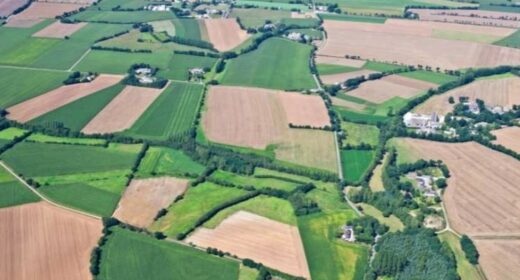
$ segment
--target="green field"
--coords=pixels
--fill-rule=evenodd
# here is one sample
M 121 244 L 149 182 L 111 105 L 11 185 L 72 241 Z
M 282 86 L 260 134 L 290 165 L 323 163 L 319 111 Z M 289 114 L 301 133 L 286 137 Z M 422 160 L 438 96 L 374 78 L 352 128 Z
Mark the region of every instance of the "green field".
M 113 8 L 119 7 L 121 9 L 138 9 L 150 4 L 148 1 L 144 0 L 105 0 L 101 1 L 91 8 L 92 9 L 110 10 Z
M 377 219 L 380 223 L 384 224 L 389 227 L 389 232 L 393 232 L 405 229 L 404 228 L 404 224 L 394 215 L 393 214 L 388 217 L 385 217 L 381 211 L 373 206 L 369 204 L 363 203 L 357 204 L 362 207 L 365 214 L 373 217 Z
M 142 177 L 155 176 L 161 176 L 165 175 L 181 177 L 187 175 L 199 175 L 204 171 L 205 167 L 202 165 L 194 161 L 181 151 L 168 148 L 156 147 L 150 147 L 140 165 L 137 175 Z
M 170 86 L 164 91 L 150 107 L 136 122 L 129 130 L 124 132 L 125 135 L 130 135 L 139 138 L 156 139 L 165 140 L 173 136 L 188 132 L 193 127 L 199 104 L 202 97 L 203 86 L 199 84 L 195 84 L 179 82 L 172 82 Z
M 168 237 L 174 237 L 178 234 L 186 231 L 193 227 L 197 220 L 203 215 L 215 207 L 218 206 L 227 201 L 241 196 L 247 193 L 246 191 L 234 188 L 225 187 L 206 182 L 195 187 L 190 187 L 185 194 L 183 199 L 171 205 L 168 210 L 168 214 L 160 219 L 150 227 L 151 230 L 164 232 Z
M 304 245 L 311 276 L 313 280 L 363 280 L 364 274 L 368 264 L 368 253 L 369 249 L 366 245 L 349 243 L 340 240 L 336 238 L 336 234 L 341 227 L 349 220 L 354 218 L 354 213 L 351 211 L 344 211 L 331 214 L 320 213 L 301 217 L 298 220 L 298 225 L 301 237 Z
M 318 19 L 312 18 L 285 18 L 281 20 L 281 23 L 287 25 L 285 26 L 290 26 L 292 25 L 297 26 L 301 28 L 312 28 L 317 27 L 320 25 L 320 21 Z
M 520 13 L 520 7 L 518 6 L 510 6 L 513 4 L 511 1 L 505 0 L 480 0 L 479 3 L 479 9 L 481 10 L 498 11 L 503 12 Z M 499 6 L 501 5 L 506 5 L 504 6 Z
M 316 88 L 316 85 L 311 74 L 309 66 L 309 62 L 311 47 L 306 45 L 279 38 L 274 38 L 264 41 L 256 50 L 228 61 L 226 68 L 220 80 L 222 84 L 230 85 L 245 86 L 279 89 L 309 89 Z
M 159 76 L 169 79 L 176 80 L 188 80 L 189 76 L 188 71 L 193 68 L 212 68 L 217 61 L 217 59 L 212 57 L 197 56 L 180 54 L 174 54 L 170 62 L 165 70 L 158 73 Z
M 458 80 L 458 77 L 449 75 L 443 73 L 430 71 L 418 70 L 420 71 L 416 71 L 400 73 L 399 75 L 419 80 L 421 80 L 437 84 L 439 85 Z
M 174 53 L 164 51 L 152 53 L 134 53 L 99 50 L 93 50 L 73 69 L 76 71 L 88 72 L 89 71 L 101 73 L 116 74 L 126 74 L 131 65 L 139 63 L 147 63 L 155 67 L 162 69 L 167 69 L 170 61 Z
M 86 11 L 76 14 L 69 18 L 80 21 L 92 22 L 115 23 L 138 23 L 171 19 L 175 18 L 174 14 L 170 12 L 144 11 L 108 11 L 86 10 Z
M 172 21 L 175 27 L 175 34 L 176 36 L 185 38 L 198 40 L 202 40 L 201 28 L 199 23 L 200 22 L 195 19 L 191 18 L 174 18 Z
M 100 279 L 118 280 L 167 279 L 213 280 L 231 280 L 238 279 L 239 269 L 239 262 L 217 257 L 187 246 L 167 241 L 160 241 L 151 237 L 119 228 L 113 228 L 113 232 L 109 237 L 107 242 L 102 248 Z
M 20 182 L 5 169 L 2 167 L 0 167 L 0 208 L 8 207 L 22 204 L 27 203 L 36 202 L 41 199 Z
M 44 71 L 20 69 L 15 69 L 0 67 L 0 88 L 2 89 L 0 92 L 0 108 L 6 108 L 31 98 L 47 92 L 62 85 L 62 83 L 70 74 L 65 72 Z M 30 77 L 31 82 L 26 82 L 27 77 Z
M 374 152 L 369 150 L 341 150 L 341 159 L 343 174 L 345 179 L 351 182 L 356 182 L 360 180 L 368 170 L 367 170 L 370 165 L 374 159 Z
M 277 10 L 277 9 L 282 10 L 286 10 L 290 11 L 293 10 L 308 11 L 309 9 L 307 5 L 305 4 L 297 4 L 289 3 L 289 1 L 277 1 L 275 2 L 271 1 L 267 1 L 241 0 L 237 0 L 236 3 L 238 6 L 245 5 L 262 8 L 267 8 Z M 287 3 L 282 3 L 285 2 Z
M 27 139 L 27 141 L 31 141 L 45 143 L 69 144 L 95 145 L 105 145 L 107 141 L 103 139 L 85 138 L 60 137 L 51 136 L 38 133 L 32 133 Z
M 331 20 L 344 21 L 363 22 L 374 23 L 378 23 L 382 24 L 385 23 L 386 19 L 385 17 L 360 16 L 353 15 L 335 14 L 334 14 L 320 14 L 319 16 L 324 20 Z
M 450 247 L 454 254 L 457 262 L 457 271 L 462 280 L 483 280 L 487 278 L 480 273 L 479 269 L 471 264 L 466 258 L 460 244 L 460 239 L 455 235 L 451 232 L 447 231 L 438 235 L 439 239 L 444 243 L 445 243 Z
M 375 146 L 379 143 L 379 129 L 375 126 L 369 125 L 359 124 L 348 122 L 342 122 L 341 125 L 342 130 L 346 133 L 346 139 L 342 141 L 345 144 L 355 145 L 359 145 L 363 143 Z
M 250 176 L 241 175 L 221 170 L 216 170 L 211 176 L 211 178 L 228 182 L 236 185 L 243 186 L 253 186 L 256 188 L 268 188 L 278 189 L 286 191 L 291 191 L 299 185 L 299 184 L 274 178 L 261 178 Z
M 318 73 L 321 75 L 329 75 L 343 73 L 351 72 L 355 71 L 360 70 L 360 69 L 353 67 L 341 65 L 323 64 L 318 64 L 317 67 Z
M 371 124 L 375 125 L 379 122 L 385 122 L 389 120 L 389 118 L 385 116 L 371 115 L 372 114 L 360 113 L 352 111 L 351 111 L 338 107 L 334 106 L 335 109 L 339 114 L 342 119 L 353 122 Z
M 296 225 L 296 217 L 293 208 L 290 203 L 286 200 L 278 198 L 265 196 L 262 195 L 232 206 L 221 211 L 210 220 L 204 224 L 204 227 L 211 228 L 215 228 L 226 218 L 239 211 L 247 211 L 280 222 L 291 225 Z
M 514 32 L 514 33 L 507 37 L 503 39 L 499 40 L 493 43 L 496 45 L 514 48 L 520 48 L 520 30 L 518 30 Z M 519 7 L 519 11 L 520 13 L 520 9 Z
M 478 4 L 462 3 L 446 0 L 394 0 L 390 1 L 384 0 L 362 0 L 364 1 L 356 0 L 326 0 L 322 3 L 337 3 L 341 9 L 350 13 L 357 13 L 375 15 L 397 15 L 402 16 L 406 6 L 438 7 L 440 6 L 455 7 L 473 7 L 478 6 Z
M 70 129 L 73 131 L 80 131 L 93 118 L 114 98 L 123 90 L 124 86 L 123 84 L 117 84 L 82 98 L 41 116 L 29 122 L 30 124 L 39 125 L 46 127 L 52 127 L 57 124 L 61 124 L 65 127 Z
M 98 172 L 112 170 L 130 169 L 135 159 L 137 153 L 124 150 L 121 148 L 112 146 L 108 148 L 78 145 L 51 144 L 23 142 L 18 144 L 13 148 L 1 155 L 1 159 L 3 160 L 17 172 L 22 174 L 27 177 L 67 175 L 68 174 Z
M 285 10 L 273 10 L 265 8 L 251 8 L 247 9 L 239 8 L 233 8 L 231 14 L 232 17 L 239 18 L 244 27 L 249 28 L 256 28 L 261 27 L 265 24 L 266 20 L 276 23 L 280 22 L 284 18 L 289 18 L 291 15 L 289 11 Z
M 22 136 L 26 131 L 25 130 L 14 127 L 10 127 L 0 131 L 0 139 L 5 140 L 13 140 L 14 138 Z
M 405 68 L 405 66 L 393 64 L 386 63 L 373 61 L 367 61 L 365 65 L 362 67 L 365 69 L 382 72 L 391 71 L 393 70 Z

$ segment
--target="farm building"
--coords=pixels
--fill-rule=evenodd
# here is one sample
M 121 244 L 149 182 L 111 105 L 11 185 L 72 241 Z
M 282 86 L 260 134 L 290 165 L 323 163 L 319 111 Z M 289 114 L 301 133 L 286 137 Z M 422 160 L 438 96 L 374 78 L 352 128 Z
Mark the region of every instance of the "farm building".
M 345 225 L 342 229 L 343 231 L 342 237 L 341 235 L 342 240 L 349 242 L 354 242 L 356 241 L 353 227 Z
M 403 117 L 403 121 L 406 127 L 411 128 L 416 128 L 420 130 L 418 131 L 427 134 L 432 133 L 436 130 L 440 128 L 444 122 L 444 116 L 438 116 L 435 112 L 430 115 L 426 114 L 419 114 L 408 112 Z

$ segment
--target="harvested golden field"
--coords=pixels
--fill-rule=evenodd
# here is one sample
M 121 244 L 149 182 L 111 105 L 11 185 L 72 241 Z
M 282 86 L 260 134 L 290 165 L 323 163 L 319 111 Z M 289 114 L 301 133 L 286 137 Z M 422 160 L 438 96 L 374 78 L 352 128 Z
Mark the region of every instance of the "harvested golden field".
M 360 71 L 355 71 L 343 73 L 334 74 L 326 75 L 320 75 L 320 78 L 324 84 L 333 84 L 345 82 L 346 80 L 359 77 L 362 76 L 368 77 L 368 75 L 373 73 L 377 73 L 377 71 L 367 70 L 358 70 Z
M 520 127 L 509 127 L 501 129 L 492 131 L 492 134 L 496 136 L 497 138 L 494 142 L 495 144 L 499 144 L 504 146 L 518 153 L 520 153 Z
M 65 38 L 66 36 L 70 36 L 77 31 L 86 25 L 88 24 L 86 23 L 85 23 L 64 24 L 58 21 L 33 34 L 32 36 L 36 37 L 55 38 Z
M 456 9 L 452 10 L 422 9 L 409 9 L 409 11 L 418 14 L 420 20 L 430 21 L 449 22 L 464 24 L 468 24 L 488 26 L 497 26 L 513 28 L 520 28 L 520 18 L 517 13 L 499 12 L 495 11 L 473 10 Z
M 72 102 L 114 85 L 122 80 L 123 76 L 115 75 L 108 75 L 102 74 L 91 82 L 87 83 L 78 83 L 70 85 L 65 85 L 51 91 L 18 104 L 8 108 L 7 110 L 9 113 L 7 116 L 8 119 L 17 121 L 23 123 L 27 122 L 38 117 L 68 104 Z
M 162 89 L 150 88 L 131 86 L 126 86 L 122 92 L 120 93 L 101 111 L 82 129 L 82 132 L 86 134 L 103 134 L 123 131 L 130 128 L 137 120 L 156 99 L 167 86 Z
M 509 78 L 479 80 L 447 92 L 441 95 L 436 95 L 414 109 L 415 112 L 429 114 L 433 112 L 443 115 L 453 111 L 454 105 L 449 103 L 449 97 L 452 96 L 457 102 L 459 97 L 464 96 L 468 97 L 473 101 L 478 98 L 484 101 L 487 105 L 494 106 L 502 106 L 509 108 L 516 104 L 520 104 L 520 78 L 516 77 L 507 77 Z
M 487 278 L 491 280 L 497 279 L 502 280 L 516 280 L 520 274 L 520 240 L 474 240 L 480 255 L 479 262 L 485 273 Z
M 329 56 L 316 56 L 315 60 L 316 64 L 328 64 L 335 65 L 348 66 L 352 67 L 359 68 L 363 67 L 366 63 L 366 61 L 362 60 L 352 59 L 348 59 L 343 57 Z
M 354 55 L 359 56 L 363 59 L 373 59 L 383 62 L 397 63 L 409 65 L 417 65 L 430 66 L 434 68 L 439 67 L 443 69 L 454 69 L 474 67 L 485 67 L 514 64 L 520 64 L 520 50 L 481 43 L 435 38 L 431 37 L 434 28 L 402 24 L 395 24 L 396 21 L 387 21 L 390 23 L 380 24 L 325 20 L 324 27 L 328 35 L 328 40 L 324 47 L 318 50 L 318 55 L 343 57 L 347 55 Z M 472 33 L 476 36 L 481 36 L 489 31 L 478 30 Z M 478 26 L 470 26 L 468 27 L 481 28 Z
M 284 224 L 258 215 L 243 211 L 239 211 L 227 218 L 213 230 L 203 228 L 199 228 L 194 234 L 187 239 L 187 242 L 195 244 L 199 246 L 217 248 L 223 251 L 235 254 L 241 258 L 249 258 L 270 267 L 295 276 L 299 276 L 310 279 L 310 275 L 301 238 L 297 227 Z
M 249 36 L 246 31 L 242 30 L 234 18 L 221 18 L 219 19 L 208 19 L 204 20 L 204 24 L 208 32 L 209 40 L 214 46 L 217 50 L 221 51 L 228 51 L 236 47 L 246 40 Z
M 203 115 L 202 124 L 206 137 L 211 141 L 223 144 L 260 149 L 265 149 L 270 145 L 276 145 L 275 153 L 277 158 L 295 163 L 336 172 L 335 153 L 333 134 L 327 131 L 304 129 L 289 129 L 289 123 L 305 126 L 323 127 L 330 124 L 328 113 L 324 104 L 320 97 L 308 95 L 256 88 L 221 86 L 212 86 L 209 90 L 206 104 L 207 108 Z
M 138 227 L 145 228 L 152 224 L 159 210 L 166 208 L 180 195 L 186 191 L 189 183 L 188 179 L 179 179 L 171 177 L 155 177 L 157 178 L 139 179 L 134 179 L 126 189 L 113 216 L 124 222 Z
M 56 207 L 44 202 L 39 202 L 8 208 L 0 209 L 0 234 L 1 238 L 0 263 L 0 273 L 2 279 L 15 279 L 19 280 L 32 279 L 64 280 L 77 279 L 93 279 L 89 269 L 89 261 L 91 252 L 101 235 L 102 226 L 101 221 Z
M 57 16 L 59 16 L 66 12 L 70 12 L 86 6 L 85 4 L 54 3 L 34 2 L 26 9 L 22 12 L 11 17 L 6 24 L 6 26 L 13 27 L 29 27 L 34 25 L 40 22 L 44 19 L 53 19 Z
M 399 97 L 407 99 L 414 97 L 430 88 L 437 88 L 435 84 L 404 77 L 396 75 L 391 75 L 380 79 L 362 83 L 358 88 L 348 92 L 348 95 L 354 96 L 374 103 L 382 103 L 395 97 Z
M 443 197 L 451 226 L 460 233 L 472 235 L 520 234 L 520 189 L 517 184 L 520 180 L 520 161 L 501 153 L 492 150 L 474 142 L 462 143 L 443 143 L 423 140 L 409 139 L 398 139 L 411 154 L 426 159 L 442 160 L 449 168 L 451 176 L 448 180 L 448 186 Z

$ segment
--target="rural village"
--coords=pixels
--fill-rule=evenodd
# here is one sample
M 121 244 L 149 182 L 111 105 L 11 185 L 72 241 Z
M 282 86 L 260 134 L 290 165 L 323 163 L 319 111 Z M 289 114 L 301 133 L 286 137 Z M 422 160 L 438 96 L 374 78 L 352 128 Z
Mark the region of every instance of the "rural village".
M 516 280 L 520 274 L 520 3 L 505 0 L 0 0 L 0 249 L 0 279 L 210 280 Z

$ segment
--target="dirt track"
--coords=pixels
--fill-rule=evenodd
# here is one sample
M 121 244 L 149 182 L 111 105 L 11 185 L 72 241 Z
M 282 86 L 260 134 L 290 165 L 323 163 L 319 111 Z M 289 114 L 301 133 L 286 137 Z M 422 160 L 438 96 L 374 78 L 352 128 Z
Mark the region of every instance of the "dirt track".
M 89 269 L 90 253 L 100 237 L 102 226 L 100 221 L 80 215 L 52 206 L 45 202 L 40 202 L 15 207 L 0 209 L 0 233 L 1 238 L 0 263 L 0 275 L 5 279 L 27 280 L 32 279 L 55 280 L 92 279 Z
M 520 78 L 516 77 L 509 77 L 511 78 L 493 79 L 481 80 L 473 82 L 467 85 L 447 92 L 441 95 L 437 95 L 429 99 L 414 110 L 415 112 L 429 114 L 433 112 L 443 115 L 453 111 L 454 104 L 449 104 L 449 97 L 452 96 L 458 103 L 458 97 L 463 96 L 469 97 L 474 102 L 477 98 L 483 100 L 487 105 L 494 106 L 503 106 L 510 108 L 516 104 L 520 104 Z
M 473 67 L 488 67 L 501 65 L 520 64 L 520 50 L 485 44 L 472 42 L 434 38 L 430 37 L 431 30 L 415 26 L 376 24 L 325 20 L 324 26 L 328 34 L 327 44 L 318 51 L 318 55 L 324 55 L 342 57 L 346 55 L 356 55 L 364 59 L 374 59 L 384 62 L 394 62 L 409 65 L 423 65 L 445 69 L 455 69 Z
M 204 20 L 204 23 L 208 32 L 209 39 L 216 49 L 220 51 L 228 51 L 236 47 L 246 40 L 249 36 L 246 31 L 240 29 L 240 27 L 234 18 L 227 19 L 208 19 Z
M 297 227 L 291 226 L 243 211 L 239 211 L 229 217 L 225 220 L 213 230 L 202 228 L 198 229 L 195 233 L 186 240 L 203 247 L 210 247 L 219 249 L 236 255 L 242 258 L 249 258 L 262 263 L 267 266 L 295 276 L 300 276 L 310 279 L 310 275 L 301 238 Z
M 15 120 L 19 122 L 24 123 L 68 104 L 79 99 L 109 87 L 121 81 L 123 77 L 116 75 L 108 75 L 102 74 L 93 81 L 89 83 L 79 83 L 70 85 L 62 86 L 56 89 L 18 104 L 8 108 L 8 113 L 7 118 L 11 120 Z
M 452 175 L 448 180 L 448 186 L 443 196 L 451 226 L 458 232 L 470 235 L 495 234 L 520 234 L 520 190 L 517 185 L 520 180 L 520 161 L 501 153 L 494 151 L 474 142 L 452 144 L 421 140 L 407 139 L 400 139 L 411 153 L 425 159 L 443 160 L 447 165 Z
M 113 216 L 120 220 L 132 225 L 143 228 L 148 227 L 153 221 L 160 209 L 168 207 L 174 200 L 178 196 L 184 193 L 188 186 L 189 181 L 185 179 L 180 179 L 169 177 L 156 177 L 158 178 L 140 179 L 134 179 L 125 191 Z
M 103 134 L 123 131 L 131 127 L 156 99 L 167 86 L 162 89 L 140 87 L 130 86 L 126 86 L 122 92 L 120 93 L 102 110 L 82 129 L 82 132 L 86 134 Z
M 518 153 L 520 153 L 520 127 L 507 127 L 509 128 L 505 128 L 497 130 L 492 131 L 492 134 L 496 136 L 498 138 L 497 139 L 494 143 L 502 145 L 508 148 L 513 150 Z
M 64 24 L 58 21 L 54 23 L 35 33 L 31 36 L 37 37 L 54 38 L 65 38 L 66 36 L 70 36 L 77 31 L 86 25 L 88 24 L 86 23 Z

